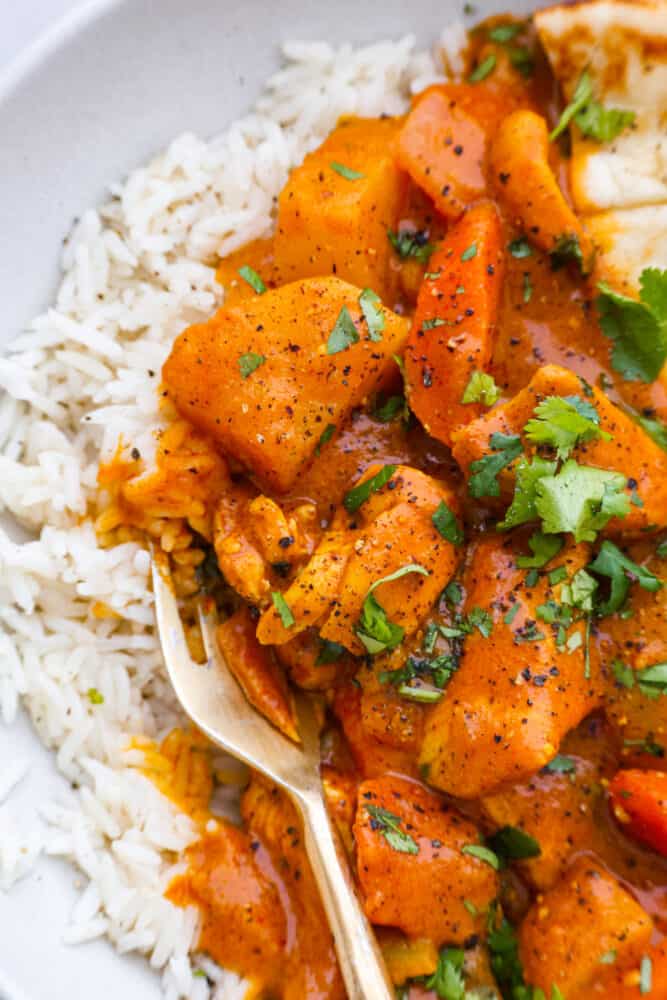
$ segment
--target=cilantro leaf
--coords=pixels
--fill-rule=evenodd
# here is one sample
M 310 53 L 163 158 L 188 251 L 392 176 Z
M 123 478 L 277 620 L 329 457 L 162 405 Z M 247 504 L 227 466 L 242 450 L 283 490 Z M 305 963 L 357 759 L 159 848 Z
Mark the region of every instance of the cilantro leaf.
M 346 305 L 342 305 L 335 324 L 329 336 L 327 343 L 327 354 L 331 355 L 341 352 L 353 344 L 359 341 L 359 335 L 353 320 Z
M 605 616 L 611 614 L 621 608 L 627 597 L 632 582 L 650 592 L 656 592 L 662 588 L 663 582 L 652 573 L 629 558 L 611 541 L 605 540 L 593 562 L 589 564 L 588 570 L 600 576 L 607 577 L 612 582 L 608 600 L 597 607 L 598 615 Z
M 571 532 L 577 542 L 594 540 L 598 531 L 605 527 L 611 517 L 625 517 L 630 508 L 630 501 L 623 491 L 627 481 L 622 474 L 579 464 L 569 459 L 557 474 L 541 478 L 537 483 L 535 505 L 545 533 Z
M 336 425 L 332 424 L 327 424 L 319 439 L 315 449 L 315 453 L 318 457 L 321 453 L 321 449 L 332 437 L 336 430 Z
M 602 332 L 613 341 L 612 358 L 612 367 L 628 380 L 650 382 L 656 379 L 667 358 L 667 271 L 650 268 L 643 271 L 640 280 L 640 301 L 635 300 L 615 291 L 603 282 L 599 282 L 597 288 L 601 292 L 596 301 Z
M 463 263 L 473 259 L 477 256 L 477 243 L 473 242 L 461 253 L 460 259 Z
M 667 662 L 661 662 L 646 668 L 638 672 L 637 677 L 637 683 L 640 691 L 649 698 L 654 699 L 667 694 Z
M 511 241 L 508 245 L 509 252 L 515 259 L 521 259 L 532 256 L 532 249 L 526 237 L 522 236 Z
M 502 861 L 522 860 L 541 856 L 541 849 L 538 841 L 521 829 L 510 825 L 502 827 L 491 836 L 487 838 L 487 844 Z
M 381 299 L 371 288 L 365 288 L 361 293 L 359 297 L 359 304 L 367 324 L 371 341 L 378 342 L 382 340 L 381 334 L 385 326 L 385 316 L 381 306 Z
M 367 479 L 352 489 L 344 496 L 343 503 L 346 510 L 350 513 L 355 512 L 372 494 L 376 492 L 388 483 L 396 471 L 397 465 L 386 464 L 375 475 Z
M 519 435 L 506 435 L 495 431 L 490 438 L 489 445 L 493 453 L 476 460 L 470 464 L 471 477 L 469 481 L 469 492 L 473 497 L 478 498 L 489 496 L 495 497 L 500 495 L 500 488 L 497 479 L 498 473 L 513 462 L 522 453 L 522 444 Z
M 589 102 L 593 95 L 593 88 L 588 72 L 584 71 L 579 79 L 574 91 L 570 102 L 563 111 L 556 126 L 549 136 L 549 140 L 553 141 L 561 135 L 575 117 Z
M 532 534 L 528 540 L 528 544 L 533 554 L 532 556 L 518 556 L 516 560 L 517 565 L 521 568 L 540 568 L 547 564 L 551 559 L 555 557 L 562 548 L 564 543 L 562 538 L 558 535 L 546 535 L 539 531 Z
M 398 816 L 386 809 L 367 803 L 365 808 L 369 815 L 371 828 L 380 832 L 392 849 L 398 852 L 414 855 L 419 854 L 419 847 L 415 840 L 401 828 L 403 820 Z
M 402 259 L 413 258 L 425 265 L 436 247 L 428 241 L 428 233 L 422 230 L 405 229 L 397 232 L 388 229 L 387 236 L 392 246 Z
M 632 668 L 619 659 L 612 660 L 612 672 L 616 682 L 619 686 L 630 690 L 635 684 L 635 673 Z
M 238 360 L 238 365 L 241 375 L 244 380 L 266 361 L 265 356 L 251 351 L 240 356 Z
M 568 264 L 573 263 L 577 265 L 580 272 L 583 275 L 587 273 L 587 266 L 584 260 L 578 236 L 573 233 L 565 233 L 559 236 L 550 252 L 551 268 L 554 271 L 560 270 Z
M 657 419 L 648 417 L 644 415 L 636 414 L 634 418 L 648 436 L 663 450 L 667 451 L 667 426 L 661 421 Z
M 417 573 L 425 576 L 429 575 L 427 570 L 419 564 L 411 563 L 378 580 L 370 587 L 363 604 L 361 615 L 355 629 L 355 633 L 370 655 L 374 655 L 397 646 L 403 639 L 405 632 L 404 628 L 388 620 L 384 609 L 375 598 L 374 591 L 381 585 L 397 580 L 410 573 Z
M 295 619 L 293 614 L 283 595 L 279 592 L 272 592 L 271 595 L 273 604 L 281 620 L 283 627 L 289 628 L 295 624 Z
M 333 160 L 330 164 L 330 168 L 346 180 L 351 181 L 361 179 L 366 175 Z
M 488 34 L 489 40 L 501 44 L 505 44 L 511 41 L 520 33 L 524 30 L 525 26 L 524 22 L 509 22 L 497 25 L 489 29 Z
M 439 1000 L 466 1000 L 465 980 L 463 975 L 464 959 L 465 958 L 463 949 L 455 948 L 445 948 L 440 951 L 436 970 L 425 982 L 426 989 L 434 991 Z
M 467 855 L 471 856 L 487 864 L 498 872 L 501 866 L 500 860 L 493 850 L 481 844 L 465 844 L 461 849 L 461 853 Z
M 432 521 L 439 534 L 446 540 L 457 546 L 462 544 L 464 540 L 464 534 L 455 515 L 446 504 L 442 500 L 432 516 Z
M 320 646 L 318 655 L 315 662 L 315 666 L 323 665 L 327 665 L 338 661 L 346 652 L 345 647 L 338 643 L 320 637 Z
M 250 285 L 257 294 L 263 294 L 266 290 L 266 285 L 260 276 L 253 268 L 248 265 L 243 265 L 238 271 L 239 276 Z
M 560 598 L 563 604 L 571 606 L 585 612 L 593 611 L 593 599 L 598 587 L 598 582 L 583 568 L 576 572 L 570 581 L 561 585 Z
M 576 764 L 574 760 L 567 756 L 558 754 L 541 770 L 545 772 L 557 774 L 567 774 L 576 773 Z
M 529 420 L 524 428 L 524 432 L 530 441 L 537 445 L 545 445 L 555 448 L 558 459 L 565 460 L 577 444 L 599 437 L 610 440 L 612 436 L 599 428 L 599 416 L 594 406 L 577 395 L 567 397 L 549 396 L 542 400 L 534 409 L 534 417 Z
M 589 74 L 585 69 L 579 79 L 571 101 L 563 112 L 557 125 L 550 135 L 551 142 L 567 128 L 573 119 L 583 134 L 600 143 L 612 141 L 628 126 L 635 121 L 635 113 L 613 108 L 607 109 L 600 103 L 593 99 L 593 88 Z
M 489 76 L 493 71 L 497 62 L 497 58 L 495 54 L 491 53 L 480 63 L 476 67 L 468 76 L 468 82 L 473 83 L 481 82 Z
M 385 399 L 379 397 L 376 402 L 372 414 L 375 419 L 383 423 L 388 423 L 400 415 L 404 417 L 406 410 L 406 401 L 404 396 L 400 395 L 395 395 Z
M 542 477 L 555 474 L 557 466 L 555 462 L 550 462 L 537 456 L 530 461 L 523 456 L 517 464 L 514 495 L 510 506 L 507 510 L 503 521 L 499 522 L 497 526 L 498 530 L 506 530 L 538 518 L 537 511 L 535 505 L 537 483 Z
M 496 384 L 492 375 L 477 370 L 472 373 L 461 398 L 462 404 L 481 403 L 485 406 L 490 407 L 496 403 L 500 395 L 501 391 Z

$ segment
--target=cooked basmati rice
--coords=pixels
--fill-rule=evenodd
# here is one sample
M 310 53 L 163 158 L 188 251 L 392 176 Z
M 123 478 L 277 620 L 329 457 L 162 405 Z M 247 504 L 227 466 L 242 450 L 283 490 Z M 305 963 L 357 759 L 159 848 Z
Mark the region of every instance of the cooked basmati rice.
M 271 79 L 253 111 L 209 143 L 187 133 L 174 141 L 165 153 L 111 189 L 111 200 L 98 211 L 87 211 L 73 229 L 63 253 L 63 279 L 54 305 L 14 341 L 0 365 L 0 504 L 34 536 L 19 543 L 0 529 L 0 713 L 8 725 L 23 704 L 41 740 L 56 753 L 59 770 L 79 789 L 66 800 L 46 802 L 40 810 L 47 827 L 19 832 L 5 806 L 0 817 L 0 887 L 6 888 L 28 871 L 41 850 L 72 860 L 89 880 L 74 909 L 64 939 L 72 944 L 107 935 L 121 952 L 142 951 L 161 974 L 165 998 L 242 1000 L 245 984 L 201 955 L 190 960 L 198 939 L 197 912 L 178 908 L 164 898 L 164 889 L 181 867 L 172 859 L 197 837 L 196 826 L 137 769 L 143 754 L 129 745 L 133 737 L 160 739 L 183 719 L 166 679 L 154 630 L 148 553 L 134 542 L 99 549 L 92 523 L 81 518 L 93 508 L 99 459 L 110 459 L 121 437 L 149 458 L 160 423 L 156 390 L 161 367 L 176 335 L 188 324 L 206 318 L 222 300 L 214 272 L 215 259 L 272 230 L 275 199 L 293 165 L 322 140 L 342 114 L 375 115 L 403 113 L 410 94 L 439 78 L 440 66 L 456 70 L 464 37 L 462 25 L 447 29 L 436 52 L 415 52 L 413 38 L 361 48 L 294 42 L 284 47 L 285 67 Z M 23 776 L 27 763 L 18 761 L 0 777 L 0 801 Z M 92 602 L 102 602 L 115 616 L 95 617 Z M 93 704 L 89 691 L 98 691 L 104 700 Z

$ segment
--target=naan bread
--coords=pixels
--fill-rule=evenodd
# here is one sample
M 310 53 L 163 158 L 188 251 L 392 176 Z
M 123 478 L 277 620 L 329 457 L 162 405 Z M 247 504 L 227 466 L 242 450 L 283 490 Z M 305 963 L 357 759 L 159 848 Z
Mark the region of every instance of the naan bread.
M 570 168 L 570 186 L 575 208 L 598 246 L 597 278 L 603 278 L 627 294 L 637 290 L 640 272 L 647 266 L 667 267 L 665 240 L 667 233 L 667 0 L 595 0 L 589 3 L 555 6 L 536 13 L 535 18 L 538 33 L 566 101 L 570 100 L 583 71 L 587 69 L 593 85 L 594 97 L 606 107 L 635 112 L 635 122 L 610 143 L 599 144 L 582 136 L 576 126 L 571 129 L 572 153 Z

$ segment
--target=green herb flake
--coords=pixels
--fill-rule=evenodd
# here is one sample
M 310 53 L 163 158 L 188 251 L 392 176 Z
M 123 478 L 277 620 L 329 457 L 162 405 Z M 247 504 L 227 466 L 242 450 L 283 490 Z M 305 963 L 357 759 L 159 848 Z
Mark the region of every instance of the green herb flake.
M 421 564 L 412 563 L 400 568 L 394 572 L 376 581 L 370 588 L 363 603 L 360 617 L 355 629 L 355 633 L 365 648 L 368 654 L 372 656 L 393 648 L 401 642 L 405 633 L 404 628 L 388 620 L 384 609 L 375 598 L 374 591 L 381 585 L 395 581 L 410 573 L 417 573 L 424 576 L 429 576 L 428 572 Z
M 477 370 L 472 372 L 461 399 L 462 404 L 479 403 L 487 407 L 493 406 L 497 401 L 501 393 L 492 375 L 481 371 Z
M 354 513 L 371 495 L 379 490 L 387 484 L 396 472 L 397 465 L 387 464 L 374 475 L 356 486 L 346 494 L 343 500 L 343 504 L 346 510 L 350 513 Z
M 650 993 L 652 989 L 652 961 L 650 957 L 645 954 L 640 961 L 640 970 L 639 991 L 642 996 Z
M 456 546 L 463 544 L 464 538 L 464 533 L 458 522 L 456 516 L 442 499 L 432 516 L 432 522 L 439 534 L 447 541 Z
M 575 118 L 578 113 L 584 109 L 591 100 L 593 95 L 593 89 L 590 77 L 588 72 L 584 71 L 580 77 L 573 93 L 572 99 L 563 111 L 556 126 L 549 136 L 549 140 L 553 141 L 561 135 L 568 127 L 571 121 Z
M 319 456 L 323 446 L 331 440 L 336 430 L 336 425 L 332 424 L 328 424 L 320 436 L 315 449 L 315 454 Z
M 531 301 L 533 293 L 533 287 L 531 277 L 528 272 L 524 272 L 523 277 L 523 302 L 526 304 Z
M 554 586 L 566 579 L 568 574 L 565 566 L 560 566 L 548 573 L 548 580 L 550 585 Z
M 468 78 L 468 82 L 473 83 L 481 82 L 485 79 L 492 73 L 496 66 L 497 58 L 495 54 L 491 53 L 480 63 L 476 67 L 470 74 Z
M 346 180 L 351 181 L 362 179 L 365 175 L 336 161 L 332 161 L 330 164 L 330 168 Z
M 258 294 L 262 294 L 266 292 L 266 285 L 260 276 L 253 268 L 248 265 L 243 265 L 238 271 L 239 276 Z
M 462 262 L 466 262 L 473 259 L 477 256 L 477 243 L 473 242 L 462 253 L 460 258 Z
M 460 604 L 463 598 L 463 591 L 461 585 L 452 580 L 445 588 L 443 592 L 444 597 L 447 602 L 452 605 L 455 606 Z
M 610 592 L 608 600 L 599 604 L 596 608 L 598 615 L 603 616 L 612 614 L 620 609 L 625 602 L 632 582 L 638 584 L 641 588 L 654 593 L 662 588 L 663 582 L 647 569 L 627 557 L 612 541 L 604 540 L 596 557 L 588 568 L 591 572 L 610 580 Z
M 398 232 L 387 230 L 387 236 L 392 246 L 401 259 L 413 258 L 425 265 L 436 248 L 436 246 L 428 241 L 427 231 L 407 229 Z
M 400 853 L 415 855 L 419 854 L 419 847 L 415 840 L 401 828 L 403 820 L 390 811 L 380 807 L 366 803 L 365 808 L 370 817 L 370 828 L 379 832 L 385 839 L 391 848 Z
M 555 462 L 550 462 L 536 455 L 531 461 L 522 456 L 516 465 L 514 494 L 510 507 L 506 510 L 505 517 L 497 526 L 497 530 L 503 531 L 531 521 L 539 520 L 535 504 L 537 493 L 537 484 L 544 477 L 555 473 L 557 466 Z
M 511 65 L 523 76 L 527 78 L 531 76 L 534 70 L 534 57 L 530 50 L 524 46 L 511 46 L 507 48 L 507 52 Z
M 538 514 L 542 520 L 542 528 L 545 533 L 571 532 L 576 542 L 592 541 L 613 517 L 625 518 L 630 508 L 629 499 L 625 493 L 626 479 L 622 474 L 579 464 L 569 459 L 556 475 L 545 476 L 537 482 L 535 505 Z
M 340 352 L 346 349 L 354 343 L 358 342 L 360 338 L 354 322 L 346 305 L 343 305 L 340 311 L 335 324 L 329 336 L 327 343 L 327 354 L 332 355 Z
M 519 568 L 541 568 L 553 559 L 562 549 L 564 542 L 558 535 L 546 535 L 539 531 L 533 533 L 528 540 L 528 545 L 532 552 L 532 556 L 523 555 L 517 556 L 516 563 Z
M 637 414 L 634 417 L 636 421 L 648 436 L 663 450 L 667 452 L 667 426 L 660 420 L 643 415 Z
M 282 594 L 279 592 L 272 592 L 271 595 L 273 604 L 281 620 L 283 627 L 287 629 L 292 627 L 295 623 L 295 619 L 290 608 Z
M 521 236 L 511 241 L 508 245 L 508 249 L 512 257 L 519 259 L 523 259 L 532 256 L 533 251 L 528 240 L 525 236 Z
M 634 381 L 653 382 L 658 376 L 667 358 L 667 270 L 649 268 L 643 270 L 640 279 L 639 302 L 615 291 L 604 282 L 598 283 L 599 296 L 596 301 L 602 332 L 613 341 L 611 366 L 627 380 Z
M 502 827 L 487 839 L 487 844 L 496 855 L 504 861 L 523 860 L 540 856 L 542 852 L 538 841 L 523 830 L 510 825 Z
M 598 960 L 600 964 L 607 965 L 614 964 L 616 960 L 617 956 L 617 952 L 614 948 L 601 954 Z
M 431 704 L 435 703 L 441 699 L 443 694 L 442 690 L 434 687 L 419 684 L 417 685 L 403 684 L 398 687 L 398 693 L 409 701 L 422 704 Z
M 467 1000 L 471 995 L 466 991 L 463 971 L 465 957 L 463 949 L 457 948 L 444 948 L 439 953 L 438 962 L 435 972 L 427 978 L 424 984 L 427 990 L 433 991 L 440 1000 Z
M 422 330 L 427 331 L 447 324 L 447 321 L 439 317 L 435 317 L 424 320 L 422 324 Z
M 100 705 L 104 703 L 104 697 L 98 689 L 92 687 L 88 689 L 87 694 L 90 703 L 94 705 Z
M 576 773 L 576 763 L 572 758 L 564 755 L 556 755 L 542 770 L 548 773 L 559 774 L 569 774 Z
M 371 341 L 378 342 L 382 340 L 382 332 L 385 326 L 385 316 L 382 309 L 380 297 L 370 288 L 366 288 L 361 293 L 359 297 L 359 304 L 367 324 Z
M 322 638 L 319 639 L 319 651 L 315 663 L 316 666 L 328 665 L 338 661 L 346 652 L 345 647 L 338 643 Z
M 238 360 L 238 364 L 241 375 L 244 380 L 247 378 L 266 361 L 265 356 L 251 351 L 240 356 Z
M 555 272 L 570 264 L 575 264 L 582 275 L 587 274 L 587 266 L 584 260 L 578 236 L 573 233 L 565 233 L 559 236 L 550 252 L 551 268 Z
M 538 403 L 534 410 L 534 415 L 527 423 L 524 428 L 525 435 L 534 445 L 554 448 L 559 459 L 564 460 L 568 458 L 571 452 L 578 444 L 599 438 L 611 441 L 611 435 L 599 428 L 600 419 L 597 411 L 591 403 L 576 395 L 566 397 L 550 396 Z
M 463 902 L 464 907 L 471 916 L 475 917 L 480 913 L 477 907 L 470 899 L 464 899 Z
M 520 604 L 516 601 L 506 613 L 503 617 L 503 622 L 508 625 L 511 625 L 514 620 L 520 609 Z
M 488 32 L 488 37 L 490 41 L 503 45 L 511 41 L 523 30 L 525 26 L 523 22 L 511 22 L 493 26 Z
M 490 450 L 496 454 L 490 454 L 476 460 L 470 464 L 471 477 L 469 481 L 469 493 L 476 498 L 480 498 L 488 496 L 495 497 L 500 495 L 500 487 L 497 480 L 498 474 L 515 460 L 522 453 L 522 444 L 519 435 L 506 435 L 495 431 L 491 436 L 489 442 Z
M 373 417 L 377 420 L 383 423 L 389 423 L 397 417 L 405 415 L 406 409 L 406 401 L 404 396 L 400 395 L 396 395 L 387 398 L 386 400 L 378 401 L 373 411 Z
M 487 864 L 495 870 L 500 870 L 501 865 L 500 860 L 493 850 L 481 844 L 466 844 L 461 849 L 461 853 L 467 855 L 471 856 Z
M 646 754 L 653 757 L 661 759 L 665 757 L 665 749 L 661 745 L 656 743 L 650 736 L 643 739 L 624 739 L 623 744 L 624 748 L 634 750 L 642 754 Z

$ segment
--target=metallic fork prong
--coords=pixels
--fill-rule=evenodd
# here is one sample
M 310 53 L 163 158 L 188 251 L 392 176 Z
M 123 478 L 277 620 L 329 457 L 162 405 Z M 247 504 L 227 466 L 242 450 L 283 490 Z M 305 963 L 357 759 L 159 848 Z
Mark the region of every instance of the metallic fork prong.
M 301 747 L 291 742 L 253 709 L 226 664 L 218 646 L 215 633 L 216 619 L 214 608 L 202 600 L 199 607 L 199 621 L 207 660 L 206 664 L 195 663 L 189 652 L 176 598 L 161 554 L 153 551 L 153 584 L 157 625 L 167 670 L 176 695 L 187 715 L 214 743 L 271 779 L 290 795 L 303 820 L 306 850 L 330 924 L 349 1000 L 392 1000 L 394 993 L 375 939 L 353 887 L 344 856 L 328 817 L 320 778 L 319 733 L 316 714 L 310 700 L 302 695 L 296 697 Z

